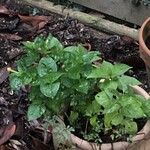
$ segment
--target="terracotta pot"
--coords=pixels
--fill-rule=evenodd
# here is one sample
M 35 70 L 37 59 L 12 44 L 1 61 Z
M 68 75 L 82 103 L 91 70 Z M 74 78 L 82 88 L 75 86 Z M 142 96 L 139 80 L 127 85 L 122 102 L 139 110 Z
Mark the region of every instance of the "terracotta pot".
M 140 52 L 140 55 L 143 60 L 145 63 L 146 68 L 148 76 L 149 82 L 149 86 L 150 84 L 150 50 L 146 44 L 145 41 L 146 43 L 146 39 L 147 41 L 149 37 L 149 41 L 150 39 L 150 16 L 143 24 L 140 30 L 139 35 Z M 148 42 L 150 43 L 150 41 Z
M 79 150 L 128 150 L 126 149 L 134 150 L 143 150 L 143 146 L 142 149 L 140 149 L 140 144 L 139 146 L 140 142 L 138 141 L 142 141 L 148 134 L 149 132 L 150 134 L 150 121 L 147 121 L 147 122 L 141 131 L 138 132 L 137 135 L 132 138 L 132 143 L 125 142 L 123 141 L 124 142 L 119 142 L 111 143 L 101 144 L 91 143 L 81 139 L 76 136 L 72 134 L 71 135 L 71 139 L 74 146 Z M 144 90 L 138 86 L 134 86 L 133 88 L 135 92 L 136 93 L 146 98 L 146 99 L 150 98 L 149 94 Z M 136 146 L 137 144 L 138 142 L 138 146 Z M 150 144 L 149 145 L 150 147 Z

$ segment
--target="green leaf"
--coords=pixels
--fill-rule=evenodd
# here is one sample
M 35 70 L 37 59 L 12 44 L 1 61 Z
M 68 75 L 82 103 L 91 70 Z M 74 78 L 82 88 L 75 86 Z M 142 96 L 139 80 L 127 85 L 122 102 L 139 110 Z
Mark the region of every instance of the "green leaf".
M 38 65 L 38 68 L 37 68 L 39 76 L 42 77 L 46 75 L 50 72 L 56 72 L 57 70 L 57 65 L 55 61 L 50 57 L 43 57 L 40 61 Z
M 82 81 L 78 83 L 80 84 L 75 85 L 75 89 L 80 92 L 87 94 L 90 87 L 89 82 L 85 80 L 84 81 L 82 80 Z
M 49 35 L 45 41 L 45 47 L 50 50 L 50 49 L 55 48 L 58 50 L 62 50 L 63 48 L 63 46 L 57 38 L 53 37 L 50 35 Z
M 24 48 L 28 50 L 32 50 L 35 49 L 35 45 L 34 42 L 26 41 L 27 42 L 23 42 Z
M 99 78 L 110 79 L 112 72 L 113 65 L 111 63 L 104 61 L 103 62 L 99 67 L 98 67 L 92 71 L 92 73 L 87 77 L 90 78 Z
M 90 123 L 93 127 L 97 127 L 98 123 L 97 120 L 97 116 L 95 115 L 96 116 L 92 116 L 90 119 Z
M 132 102 L 128 105 L 127 105 L 122 109 L 123 115 L 129 118 L 135 118 L 135 119 L 144 117 L 145 115 L 142 109 L 142 104 L 138 101 L 137 101 L 132 98 L 131 101 Z
M 81 66 L 79 65 L 75 65 L 77 66 L 72 66 L 72 68 L 67 69 L 66 73 L 67 72 L 66 74 L 68 78 L 75 79 L 80 79 L 81 74 L 80 76 L 81 68 Z
M 113 116 L 115 117 L 112 118 L 111 124 L 116 126 L 122 124 L 123 119 L 123 115 L 120 113 L 115 113 L 117 114 Z
M 70 121 L 74 124 L 77 120 L 79 115 L 78 112 L 72 111 L 71 110 L 70 118 L 69 116 Z
M 57 83 L 49 84 L 41 84 L 40 87 L 40 91 L 47 97 L 49 97 L 53 99 L 56 95 L 60 87 L 60 83 L 58 81 Z
M 82 56 L 87 52 L 83 46 L 79 45 L 77 46 L 69 46 L 63 49 L 65 50 L 62 51 L 75 55 L 73 56 L 77 56 L 81 58 L 82 60 Z
M 87 105 L 86 109 L 85 113 L 86 111 L 85 115 L 87 116 L 91 116 L 90 117 L 96 114 L 98 115 L 102 110 L 101 111 L 101 106 L 98 104 L 96 100 L 95 100 L 93 101 L 92 102 L 92 103 L 88 105 Z
M 118 114 L 118 112 L 114 112 L 112 113 L 108 113 L 104 115 L 104 123 L 106 130 L 109 129 L 113 128 L 112 127 L 112 121 L 114 117 Z
M 43 105 L 41 105 L 31 104 L 28 109 L 27 116 L 29 121 L 34 120 L 39 118 L 45 113 L 46 109 Z
M 12 90 L 18 90 L 22 87 L 23 83 L 22 85 L 22 80 L 16 75 L 14 74 L 16 73 L 12 73 L 10 76 L 10 85 Z
M 62 73 L 58 72 L 50 72 L 50 73 L 44 76 L 39 79 L 40 83 L 41 84 L 45 84 L 47 83 L 51 84 L 59 79 L 62 75 Z
M 130 69 L 133 68 L 128 66 L 129 65 L 123 64 L 116 64 L 113 66 L 112 73 L 112 78 L 114 78 L 114 77 L 122 75 Z
M 113 90 L 116 90 L 118 86 L 118 82 L 117 81 L 109 80 L 105 80 L 104 83 L 100 83 L 100 89 L 105 90 L 111 90 L 109 91 Z
M 121 108 L 120 105 L 113 103 L 114 104 L 110 105 L 112 107 L 108 107 L 110 108 L 104 110 L 104 113 L 111 113 L 116 112 Z
M 92 51 L 88 52 L 88 53 L 83 55 L 83 58 L 84 64 L 89 63 L 91 63 L 100 59 L 101 58 L 97 55 L 101 54 L 97 51 Z
M 132 86 L 141 84 L 141 82 L 140 82 L 136 79 L 132 77 L 124 75 L 120 77 L 119 76 L 118 80 L 120 84 L 119 89 L 120 89 L 124 91 L 126 91 L 128 88 L 128 86 Z
M 142 109 L 148 118 L 150 118 L 150 99 L 146 100 L 143 100 L 142 103 Z
M 95 97 L 95 98 L 98 103 L 99 104 L 105 108 L 109 107 L 112 103 L 111 99 L 109 98 L 107 94 L 103 91 L 101 92 L 99 92 Z
M 134 122 L 129 120 L 125 120 L 124 125 L 125 125 L 125 129 L 126 133 L 134 135 L 132 134 L 136 134 L 138 129 L 137 126 L 136 122 Z

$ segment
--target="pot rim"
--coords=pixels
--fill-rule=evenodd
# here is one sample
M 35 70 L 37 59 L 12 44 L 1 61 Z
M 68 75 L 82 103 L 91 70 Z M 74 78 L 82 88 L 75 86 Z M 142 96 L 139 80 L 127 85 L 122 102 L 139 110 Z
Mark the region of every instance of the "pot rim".
M 150 55 L 150 51 L 146 45 L 144 40 L 143 39 L 143 33 L 144 29 L 148 22 L 150 22 L 150 17 L 148 17 L 144 22 L 141 27 L 139 31 L 139 42 L 142 49 L 147 53 L 149 54 L 147 55 Z
M 111 143 L 106 143 L 98 144 L 89 142 L 85 140 L 81 139 L 73 134 L 71 134 L 71 139 L 73 144 L 78 148 L 80 149 L 78 150 L 109 150 L 113 148 L 115 150 L 124 150 L 130 147 L 132 147 L 133 144 L 138 143 L 138 142 L 146 137 L 150 131 L 150 120 L 148 120 L 144 126 L 132 139 L 132 143 L 130 144 L 129 142 L 123 141 Z M 142 88 L 138 86 L 132 86 L 135 93 L 136 93 L 144 97 L 145 99 L 149 99 L 150 97 L 150 95 Z

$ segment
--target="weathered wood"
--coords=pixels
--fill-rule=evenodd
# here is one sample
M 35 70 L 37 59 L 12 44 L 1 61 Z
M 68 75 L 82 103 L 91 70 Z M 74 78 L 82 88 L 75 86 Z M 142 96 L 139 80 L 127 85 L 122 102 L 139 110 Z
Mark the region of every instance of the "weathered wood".
M 108 33 L 113 33 L 117 34 L 124 35 L 128 36 L 136 40 L 138 40 L 138 30 L 124 26 L 124 25 L 119 24 L 103 19 L 97 16 L 93 16 L 82 12 L 76 11 L 71 10 L 73 9 L 69 9 L 65 8 L 64 10 L 64 7 L 60 5 L 53 5 L 53 3 L 43 0 L 38 1 L 36 0 L 25 0 L 23 1 L 28 3 L 27 4 L 33 5 L 38 7 L 41 8 L 45 9 L 58 14 L 65 15 L 63 16 L 69 15 L 69 16 L 77 19 L 84 23 L 89 25 L 90 26 L 100 30 L 110 32 Z
M 145 6 L 142 4 L 138 5 L 140 6 L 136 6 L 130 2 L 132 1 L 130 0 L 71 0 L 71 1 L 82 5 L 87 7 L 104 13 L 115 17 L 120 19 L 125 20 L 129 22 L 134 23 L 138 25 L 142 25 L 142 24 L 150 15 L 150 4 L 149 6 Z

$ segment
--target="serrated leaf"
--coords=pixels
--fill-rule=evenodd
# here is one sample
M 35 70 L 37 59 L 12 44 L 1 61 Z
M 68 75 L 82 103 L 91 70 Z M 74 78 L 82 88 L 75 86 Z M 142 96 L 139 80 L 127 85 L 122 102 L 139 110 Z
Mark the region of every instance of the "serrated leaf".
M 58 81 L 57 83 L 49 84 L 41 84 L 40 87 L 40 91 L 47 97 L 49 97 L 53 99 L 56 95 L 59 89 L 60 85 L 60 84 Z
M 31 104 L 28 109 L 27 116 L 29 121 L 34 120 L 39 118 L 45 113 L 46 109 L 43 105 L 41 105 Z
M 112 73 L 112 78 L 114 78 L 114 77 L 122 75 L 130 69 L 133 68 L 125 64 L 116 64 L 113 66 Z
M 38 65 L 38 66 L 37 70 L 40 77 L 42 77 L 46 75 L 50 72 L 56 72 L 57 70 L 57 65 L 55 61 L 50 57 L 43 57 L 40 61 Z
M 138 128 L 136 122 L 130 121 L 131 120 L 127 120 L 124 122 L 125 128 L 126 133 L 130 134 L 134 134 L 137 133 Z
M 113 65 L 111 63 L 104 61 L 103 62 L 103 63 L 95 69 L 94 69 L 90 75 L 89 74 L 88 78 L 99 78 L 110 79 L 112 72 Z
M 105 108 L 109 107 L 112 103 L 112 102 L 108 96 L 104 91 L 100 92 L 95 96 L 95 99 L 98 103 L 99 104 Z

